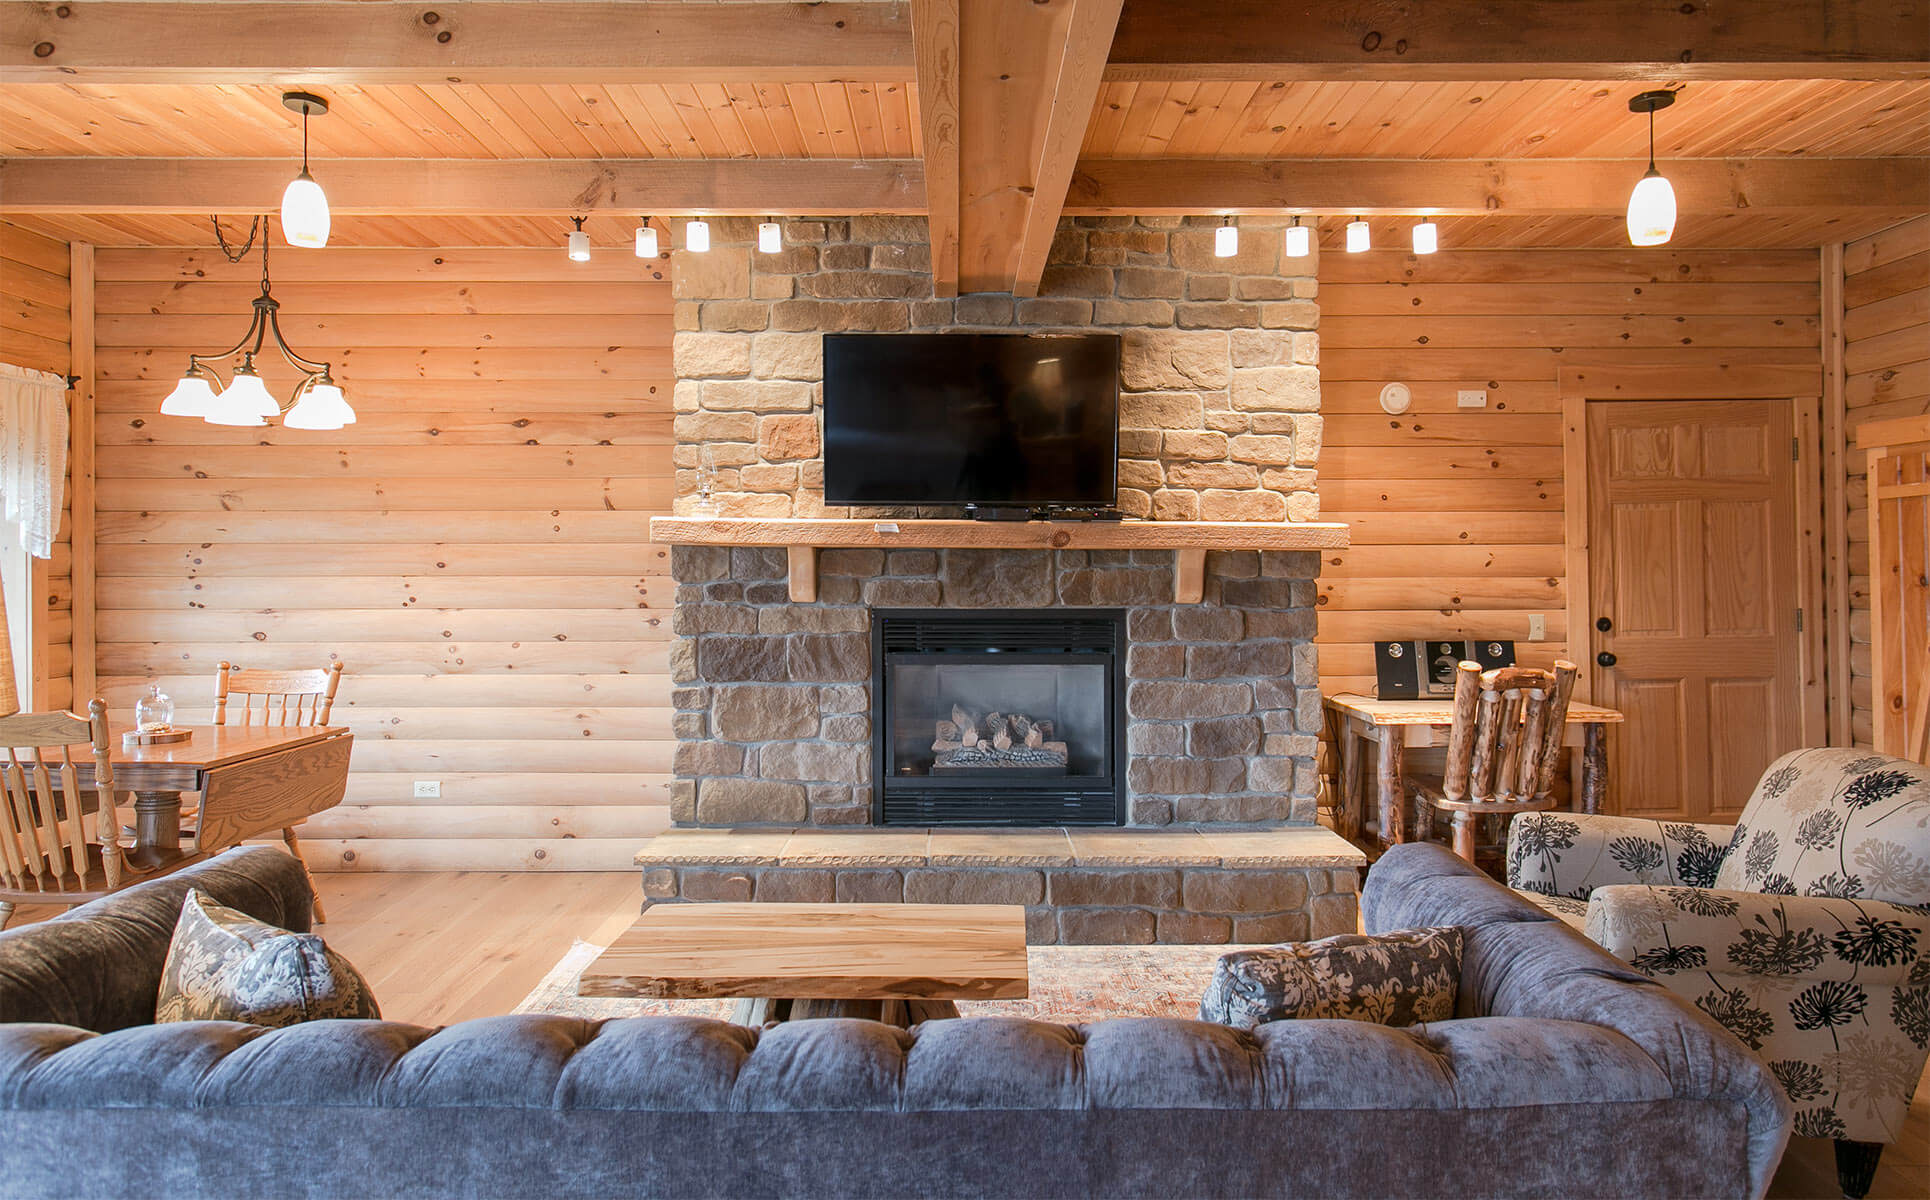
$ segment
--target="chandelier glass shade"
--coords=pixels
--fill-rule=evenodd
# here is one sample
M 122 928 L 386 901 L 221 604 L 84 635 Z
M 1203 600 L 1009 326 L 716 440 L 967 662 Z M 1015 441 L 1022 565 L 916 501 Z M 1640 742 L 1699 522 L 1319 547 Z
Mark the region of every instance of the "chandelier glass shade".
M 160 404 L 163 415 L 199 417 L 211 424 L 233 426 L 260 426 L 284 413 L 284 408 L 269 391 L 256 366 L 256 357 L 271 348 L 301 375 L 290 396 L 284 425 L 291 428 L 322 430 L 340 428 L 355 421 L 355 413 L 332 378 L 330 364 L 305 358 L 290 347 L 278 325 L 279 302 L 272 297 L 269 271 L 267 218 L 259 218 L 262 250 L 261 294 L 252 301 L 252 316 L 247 331 L 232 347 L 220 353 L 190 354 L 188 366 L 177 386 Z M 225 386 L 210 365 L 238 359 Z M 249 247 L 245 244 L 239 254 L 228 255 L 236 263 L 246 256 Z

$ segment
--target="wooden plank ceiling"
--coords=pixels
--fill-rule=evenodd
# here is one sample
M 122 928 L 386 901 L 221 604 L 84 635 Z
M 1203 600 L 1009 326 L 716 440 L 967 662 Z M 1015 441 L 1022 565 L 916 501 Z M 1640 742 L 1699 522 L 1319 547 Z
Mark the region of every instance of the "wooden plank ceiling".
M 333 110 L 309 126 L 316 173 L 327 185 L 329 159 L 486 160 L 920 160 L 933 180 L 958 194 L 934 234 L 964 241 L 967 290 L 1034 273 L 1041 256 L 1021 247 L 1055 216 L 1074 153 L 1081 159 L 1643 159 L 1648 126 L 1626 108 L 1636 91 L 1668 85 L 1682 94 L 1655 122 L 1659 160 L 1930 157 L 1930 87 L 1915 44 L 1880 63 L 1879 24 L 1826 51 L 1869 66 L 1816 65 L 1811 79 L 1787 61 L 1815 39 L 1792 27 L 1751 30 L 1761 45 L 1692 13 L 1660 28 L 1685 46 L 1679 65 L 1587 64 L 1587 47 L 1562 48 L 1576 70 L 1622 77 L 1559 78 L 1561 31 L 1529 24 L 1506 52 L 1491 54 L 1412 15 L 1416 53 L 1407 65 L 1368 53 L 1384 36 L 1376 29 L 1354 51 L 1329 45 L 1359 22 L 1292 4 L 1272 11 L 1305 33 L 1299 46 L 1236 3 L 1220 15 L 1253 30 L 1235 54 L 1164 0 L 1054 0 L 1027 14 L 1037 34 L 1018 39 L 981 0 L 921 0 L 795 15 L 813 62 L 787 70 L 750 51 L 706 51 L 713 80 L 692 79 L 663 53 L 634 69 L 599 61 L 568 82 L 530 81 L 528 74 L 572 75 L 533 48 L 529 69 L 495 44 L 471 52 L 480 65 L 454 81 L 431 82 L 414 60 L 362 71 L 314 68 Z M 163 45 L 161 67 L 70 68 L 66 77 L 34 67 L 32 50 L 8 46 L 0 88 L 0 158 L 74 157 L 292 159 L 299 151 L 299 120 L 278 102 L 285 84 L 307 82 L 261 66 L 230 82 L 142 82 L 187 78 L 193 50 Z M 558 217 L 407 213 L 337 216 L 333 238 L 342 245 L 549 245 L 568 228 Z M 1685 247 L 1800 247 L 1854 238 L 1895 221 L 1895 213 L 1759 213 L 1740 204 L 1723 213 L 1685 211 L 1674 244 Z M 1625 245 L 1618 218 L 1608 212 L 1442 217 L 1443 245 L 1580 247 Z M 103 244 L 205 245 L 207 219 L 175 213 L 14 212 L 7 218 L 48 235 Z M 634 213 L 591 216 L 586 227 L 598 244 L 621 244 L 634 226 Z M 710 6 L 645 5 L 671 38 Z M 444 25 L 476 39 L 490 7 L 452 4 Z M 76 21 L 45 59 L 97 54 Z M 936 113 L 923 112 L 917 76 L 937 73 L 948 94 Z M 199 5 L 75 5 L 75 11 L 165 12 Z M 1375 217 L 1375 240 L 1405 235 L 1406 219 Z M 621 5 L 552 5 L 587 22 Z M 1164 47 L 1144 32 L 1163 19 L 1186 46 Z M 937 162 L 927 155 L 928 128 L 949 140 Z M 1092 45 L 1112 44 L 1112 62 L 1094 61 Z M 251 45 L 238 52 L 272 60 L 279 51 Z M 1323 220 L 1323 238 L 1336 236 L 1342 213 Z M 397 57 L 434 53 L 411 42 Z M 1467 78 L 1476 69 L 1514 79 Z

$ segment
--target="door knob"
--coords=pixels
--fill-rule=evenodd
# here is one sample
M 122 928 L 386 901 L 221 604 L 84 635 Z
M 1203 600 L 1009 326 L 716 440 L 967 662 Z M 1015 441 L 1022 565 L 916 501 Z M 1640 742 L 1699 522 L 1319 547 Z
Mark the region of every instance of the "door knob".
M 1600 632 L 1606 633 L 1611 631 L 1613 627 L 1611 619 L 1606 616 L 1602 616 L 1597 619 L 1595 623 L 1596 629 Z
M 1617 657 L 1613 652 L 1603 651 L 1597 654 L 1596 658 L 1597 664 L 1605 668 L 1614 666 L 1617 661 Z

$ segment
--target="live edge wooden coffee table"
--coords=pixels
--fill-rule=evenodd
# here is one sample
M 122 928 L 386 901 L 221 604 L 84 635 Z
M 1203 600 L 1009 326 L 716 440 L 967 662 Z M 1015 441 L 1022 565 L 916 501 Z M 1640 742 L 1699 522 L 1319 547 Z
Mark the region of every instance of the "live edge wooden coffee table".
M 1025 998 L 1028 990 L 1024 907 L 991 905 L 698 903 L 654 905 L 583 972 L 577 994 L 596 997 L 694 999 L 732 997 L 739 1001 L 732 1020 L 745 1025 L 824 1017 L 859 1017 L 907 1026 L 919 1021 L 959 1015 L 953 1000 Z

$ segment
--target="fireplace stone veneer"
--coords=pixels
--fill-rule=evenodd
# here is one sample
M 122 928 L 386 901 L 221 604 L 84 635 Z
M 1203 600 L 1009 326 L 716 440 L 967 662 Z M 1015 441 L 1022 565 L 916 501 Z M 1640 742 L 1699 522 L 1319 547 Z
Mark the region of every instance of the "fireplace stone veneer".
M 871 822 L 874 761 L 870 676 L 872 608 L 1120 608 L 1126 613 L 1127 822 L 1139 825 L 1314 822 L 1320 703 L 1313 638 L 1315 553 L 1216 551 L 1207 555 L 1202 603 L 1174 605 L 1171 551 L 902 550 L 828 549 L 821 554 L 819 600 L 803 605 L 789 601 L 781 549 L 677 546 L 671 555 L 677 590 L 672 665 L 676 736 L 671 816 L 678 826 L 859 825 Z

